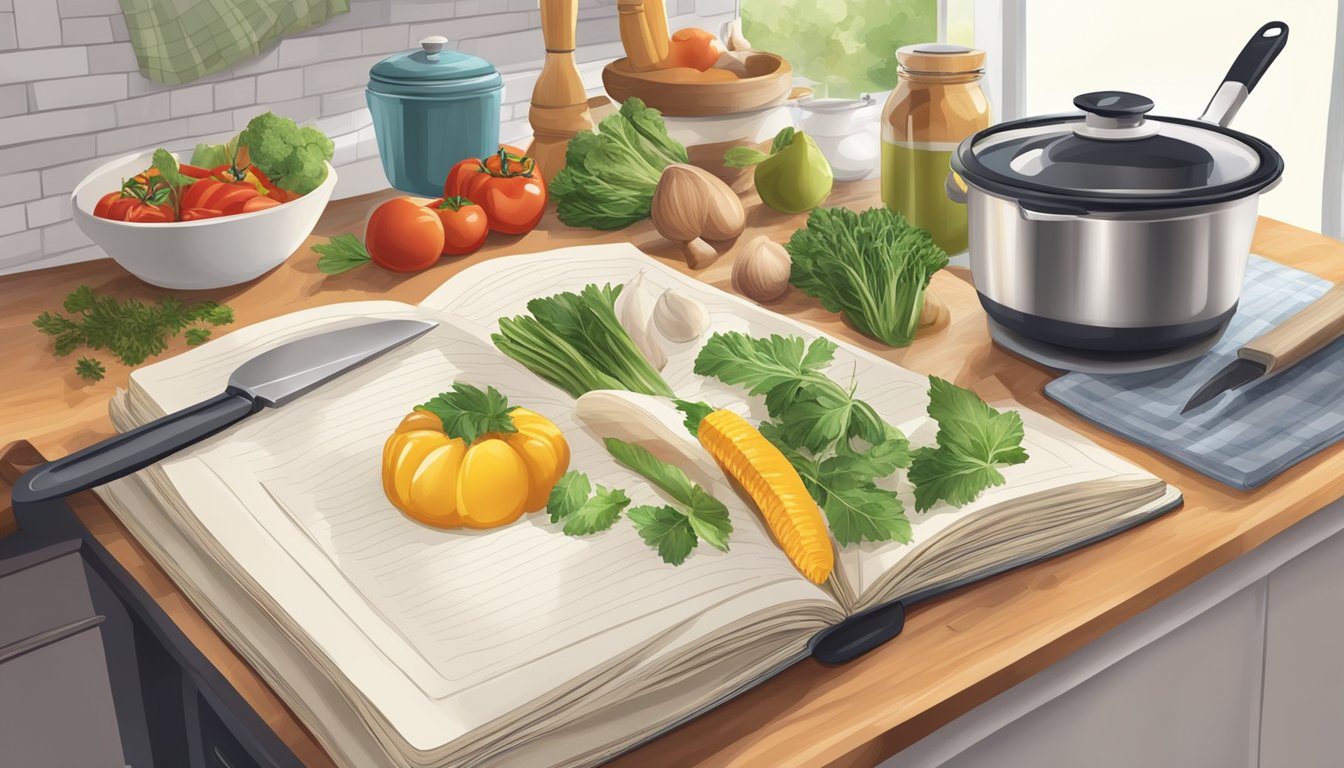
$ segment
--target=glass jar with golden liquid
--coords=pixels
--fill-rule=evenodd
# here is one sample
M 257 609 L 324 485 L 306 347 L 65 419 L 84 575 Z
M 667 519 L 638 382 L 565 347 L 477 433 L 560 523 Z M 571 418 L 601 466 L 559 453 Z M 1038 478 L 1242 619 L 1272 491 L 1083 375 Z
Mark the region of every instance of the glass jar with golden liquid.
M 886 207 L 902 214 L 912 223 L 929 231 L 937 244 L 950 255 L 967 250 L 967 207 L 949 200 L 944 189 L 952 153 L 964 138 L 990 125 L 990 104 L 980 85 L 985 59 L 984 51 L 955 45 L 931 43 L 911 45 L 898 49 L 898 83 L 885 104 L 882 117 L 881 194 Z

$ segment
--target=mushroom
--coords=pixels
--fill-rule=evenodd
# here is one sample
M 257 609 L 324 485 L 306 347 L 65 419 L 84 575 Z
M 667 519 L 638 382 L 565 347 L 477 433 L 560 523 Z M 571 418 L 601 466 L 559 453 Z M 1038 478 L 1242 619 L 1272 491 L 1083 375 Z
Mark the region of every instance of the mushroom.
M 670 164 L 663 171 L 652 199 L 651 216 L 655 227 L 661 235 L 682 245 L 687 263 L 695 269 L 706 267 L 719 257 L 717 250 L 706 241 L 731 241 L 741 234 L 745 227 L 745 212 L 739 199 L 726 183 L 705 170 L 687 164 Z

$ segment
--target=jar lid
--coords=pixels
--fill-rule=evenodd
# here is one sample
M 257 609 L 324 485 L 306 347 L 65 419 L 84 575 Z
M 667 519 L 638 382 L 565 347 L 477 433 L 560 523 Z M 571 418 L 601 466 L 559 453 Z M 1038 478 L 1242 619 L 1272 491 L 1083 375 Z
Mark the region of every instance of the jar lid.
M 901 47 L 897 50 L 896 55 L 899 65 L 903 70 L 920 73 L 959 74 L 978 72 L 983 71 L 986 55 L 984 51 L 963 46 L 943 43 L 920 43 Z
M 431 36 L 420 40 L 421 49 L 392 55 L 374 64 L 370 71 L 370 83 L 382 83 L 394 86 L 432 86 L 469 81 L 482 78 L 503 83 L 494 66 L 480 57 L 452 50 L 444 50 L 447 39 L 441 36 Z
M 1141 95 L 1117 91 L 1104 91 L 1079 95 L 1073 102 L 1083 113 L 1013 121 L 981 132 L 964 141 L 954 154 L 952 166 L 969 181 L 985 189 L 1046 204 L 1077 204 L 1092 210 L 1124 210 L 1175 205 L 1193 205 L 1243 197 L 1272 183 L 1282 172 L 1282 160 L 1269 146 L 1256 139 L 1216 125 L 1178 118 L 1146 116 L 1155 104 Z

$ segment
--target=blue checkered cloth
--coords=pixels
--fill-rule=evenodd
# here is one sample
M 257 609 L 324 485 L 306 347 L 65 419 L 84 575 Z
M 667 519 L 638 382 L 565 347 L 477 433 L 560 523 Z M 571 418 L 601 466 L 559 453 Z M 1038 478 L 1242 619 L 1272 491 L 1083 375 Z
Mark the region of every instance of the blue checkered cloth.
M 1235 357 L 1238 349 L 1323 295 L 1332 285 L 1322 278 L 1252 255 L 1248 264 L 1243 296 L 1224 336 L 1200 359 L 1160 370 L 1120 375 L 1069 373 L 1045 385 L 1045 394 L 1093 423 L 1180 462 L 1216 480 L 1240 490 L 1254 489 L 1302 460 L 1344 438 L 1344 339 L 1338 340 L 1283 373 L 1227 393 L 1183 417 L 1179 412 L 1193 393 Z

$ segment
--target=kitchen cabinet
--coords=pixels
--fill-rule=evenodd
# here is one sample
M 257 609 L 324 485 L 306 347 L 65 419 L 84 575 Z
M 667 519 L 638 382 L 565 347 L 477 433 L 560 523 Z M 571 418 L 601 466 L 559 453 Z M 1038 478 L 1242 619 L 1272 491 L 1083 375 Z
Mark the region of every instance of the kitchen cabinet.
M 1139 765 L 1191 768 L 1325 768 L 1337 765 L 1344 748 L 1344 665 L 1338 642 L 1344 627 L 1344 504 L 1338 501 L 1253 552 L 1215 572 L 1034 677 L 977 708 L 881 764 L 882 768 L 1122 768 Z

